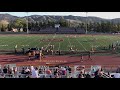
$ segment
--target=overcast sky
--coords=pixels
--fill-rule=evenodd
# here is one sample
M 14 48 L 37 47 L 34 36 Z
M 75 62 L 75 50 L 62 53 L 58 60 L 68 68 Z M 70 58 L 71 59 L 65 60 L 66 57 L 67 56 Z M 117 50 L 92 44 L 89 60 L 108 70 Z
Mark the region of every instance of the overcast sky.
M 81 16 L 86 16 L 86 14 L 85 12 L 28 12 L 28 15 L 68 15 Z M 108 19 L 120 18 L 120 12 L 88 12 L 87 16 L 88 15 L 89 16 L 94 16 L 103 18 Z M 0 14 L 6 14 L 4 13 L 10 14 L 16 16 L 21 16 L 19 17 L 26 16 L 27 16 L 27 13 L 25 12 L 0 12 Z

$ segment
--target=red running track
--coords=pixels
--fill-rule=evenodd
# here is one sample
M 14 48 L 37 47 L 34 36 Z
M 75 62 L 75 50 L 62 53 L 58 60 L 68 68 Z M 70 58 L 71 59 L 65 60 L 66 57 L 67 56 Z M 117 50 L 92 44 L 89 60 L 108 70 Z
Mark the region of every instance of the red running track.
M 28 57 L 26 56 L 8 55 L 0 55 L 0 63 L 1 65 L 8 64 L 16 64 L 17 66 L 30 65 L 36 65 L 34 66 L 43 65 L 82 65 L 89 66 L 94 65 L 109 66 L 119 66 L 120 64 L 120 56 L 114 56 L 116 55 L 112 56 L 94 56 L 90 57 L 92 58 L 92 60 L 88 60 L 88 57 L 87 56 L 83 57 L 84 62 L 83 60 L 83 62 L 80 61 L 80 57 L 78 56 L 74 57 L 76 56 L 73 57 L 69 56 L 47 56 L 40 61 L 41 60 L 28 60 Z

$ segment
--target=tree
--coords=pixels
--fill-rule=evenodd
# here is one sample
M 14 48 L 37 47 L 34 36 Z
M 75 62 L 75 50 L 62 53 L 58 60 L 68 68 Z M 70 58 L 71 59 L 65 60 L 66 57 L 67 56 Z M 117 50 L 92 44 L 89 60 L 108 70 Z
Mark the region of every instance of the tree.
M 1 31 L 5 31 L 5 30 L 7 27 L 9 23 L 9 22 L 5 20 L 1 20 L 0 23 L 0 27 Z
M 10 31 L 12 30 L 11 24 L 8 24 L 7 28 L 9 32 Z
M 13 27 L 18 29 L 19 31 L 20 29 L 21 28 L 25 28 L 27 25 L 26 26 L 27 22 L 25 19 L 19 19 L 21 18 L 17 19 L 13 22 Z
M 5 32 L 5 28 L 3 24 L 1 27 L 1 32 Z
M 59 22 L 59 24 L 63 27 L 67 27 L 68 25 L 67 24 L 67 20 L 64 19 L 64 17 L 61 17 L 58 22 Z

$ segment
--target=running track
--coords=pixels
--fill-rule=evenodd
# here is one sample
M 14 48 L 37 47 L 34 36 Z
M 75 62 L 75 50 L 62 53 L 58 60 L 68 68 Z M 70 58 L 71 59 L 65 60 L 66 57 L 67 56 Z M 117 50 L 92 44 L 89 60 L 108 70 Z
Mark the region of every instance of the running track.
M 89 58 L 86 56 L 83 58 L 85 60 L 82 62 L 80 62 L 80 57 L 78 56 L 74 57 L 76 56 L 70 57 L 72 56 L 46 56 L 46 57 L 41 60 L 43 61 L 37 60 L 31 60 L 29 61 L 27 56 L 23 56 L 11 55 L 0 55 L 0 63 L 1 65 L 8 64 L 16 64 L 18 66 L 29 65 L 33 65 L 37 66 L 42 65 L 72 65 L 70 66 L 77 65 L 83 65 L 87 66 L 96 65 L 107 66 L 107 67 L 111 66 L 109 67 L 114 66 L 112 67 L 116 66 L 115 67 L 120 65 L 120 56 L 92 56 L 92 61 L 87 59 Z

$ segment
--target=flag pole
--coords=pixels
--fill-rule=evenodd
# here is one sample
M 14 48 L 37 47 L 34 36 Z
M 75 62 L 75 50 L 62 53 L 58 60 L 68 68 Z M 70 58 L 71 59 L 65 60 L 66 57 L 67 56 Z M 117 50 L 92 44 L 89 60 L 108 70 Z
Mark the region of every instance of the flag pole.
M 88 25 L 87 20 L 87 16 L 88 18 L 87 13 L 89 12 L 86 12 L 86 35 L 87 33 L 87 23 Z
M 28 27 L 28 12 L 26 12 L 27 14 L 27 34 L 29 34 Z

